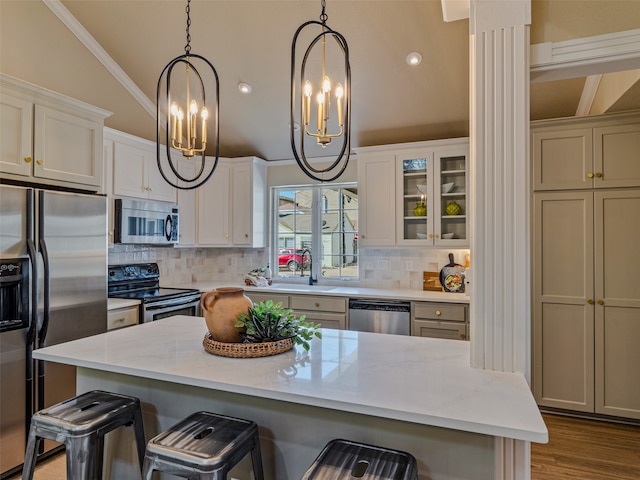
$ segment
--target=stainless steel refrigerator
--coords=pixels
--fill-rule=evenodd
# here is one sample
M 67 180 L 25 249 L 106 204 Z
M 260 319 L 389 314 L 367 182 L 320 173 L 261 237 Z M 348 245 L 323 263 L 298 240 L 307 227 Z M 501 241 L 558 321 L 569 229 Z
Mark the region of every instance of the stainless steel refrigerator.
M 75 395 L 75 367 L 33 360 L 30 354 L 35 349 L 105 332 L 107 323 L 107 199 L 102 196 L 50 191 L 24 187 L 0 185 L 0 478 L 4 478 L 19 469 L 24 460 L 27 430 L 32 413 Z M 59 444 L 46 440 L 43 455 Z

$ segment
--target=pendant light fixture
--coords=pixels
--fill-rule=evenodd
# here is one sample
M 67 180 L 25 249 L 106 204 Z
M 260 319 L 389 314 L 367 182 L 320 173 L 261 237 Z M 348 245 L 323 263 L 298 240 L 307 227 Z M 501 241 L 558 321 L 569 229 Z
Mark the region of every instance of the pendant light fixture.
M 214 66 L 204 57 L 191 53 L 190 19 L 190 4 L 191 0 L 187 0 L 186 13 L 187 17 L 185 54 L 176 57 L 164 67 L 157 84 L 157 163 L 161 174 L 165 181 L 174 187 L 183 190 L 195 189 L 207 182 L 217 167 L 219 154 L 219 79 Z M 175 161 L 172 156 L 172 149 L 188 159 L 196 157 L 200 159 L 194 178 L 185 177 L 178 169 L 179 156 Z M 176 180 L 169 179 L 162 166 L 161 138 L 163 130 L 166 149 L 166 158 Z M 215 161 L 206 169 L 205 152 L 212 139 L 214 141 Z M 215 90 L 215 98 L 207 97 L 205 86 Z M 208 135 L 209 130 L 214 135 Z
M 302 171 L 312 179 L 322 182 L 332 181 L 338 178 L 346 169 L 350 154 L 351 98 L 351 77 L 348 46 L 344 36 L 327 26 L 326 1 L 322 0 L 320 21 L 313 20 L 305 22 L 296 31 L 292 41 L 291 58 L 291 83 L 290 138 L 293 154 Z M 341 139 L 342 143 L 339 152 L 325 169 L 313 167 L 307 159 L 305 148 L 305 138 L 314 138 L 316 143 L 324 148 L 336 139 Z M 339 74 L 345 73 L 341 83 L 334 83 L 338 78 L 331 78 L 327 62 L 327 41 L 334 39 L 344 60 L 337 63 Z M 320 31 L 314 37 L 305 51 L 298 72 L 296 52 L 299 35 L 308 27 L 314 29 L 320 26 Z M 307 67 L 316 46 L 320 49 L 319 65 Z M 299 107 L 299 116 L 297 119 L 295 113 L 297 103 Z M 297 130 L 299 134 L 297 141 L 295 133 Z M 335 108 L 331 108 L 331 103 L 335 103 Z M 300 125 L 299 129 L 295 128 L 296 124 Z

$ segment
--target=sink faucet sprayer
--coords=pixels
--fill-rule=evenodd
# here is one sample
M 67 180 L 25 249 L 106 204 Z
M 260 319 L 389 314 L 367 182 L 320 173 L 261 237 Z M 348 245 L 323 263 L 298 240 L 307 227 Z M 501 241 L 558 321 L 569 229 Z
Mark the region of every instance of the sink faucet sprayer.
M 308 254 L 310 260 L 309 265 L 309 285 L 314 285 L 312 284 L 317 283 L 318 280 L 313 278 L 312 271 L 313 273 L 313 262 L 311 253 L 308 249 L 304 249 L 300 254 L 302 262 L 301 263 L 301 275 L 299 276 L 303 277 L 304 275 L 304 262 L 305 254 Z

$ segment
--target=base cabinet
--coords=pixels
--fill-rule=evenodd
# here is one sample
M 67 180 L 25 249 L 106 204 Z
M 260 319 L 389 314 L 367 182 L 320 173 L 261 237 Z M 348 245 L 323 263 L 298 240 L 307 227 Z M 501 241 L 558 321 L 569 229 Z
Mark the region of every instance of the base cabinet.
M 0 98 L 0 137 L 2 148 L 0 159 L 0 176 L 3 178 L 97 191 L 102 190 L 103 174 L 103 123 L 109 112 L 35 86 L 2 74 L 0 80 L 2 94 Z
M 347 313 L 348 299 L 343 297 L 304 295 L 290 295 L 290 308 L 293 309 L 297 316 L 305 315 L 308 322 L 318 323 L 324 328 L 338 329 L 342 330 L 347 328 Z
M 107 330 L 112 330 L 138 324 L 139 318 L 139 307 L 135 306 L 121 308 L 108 311 L 107 320 Z
M 460 340 L 469 340 L 468 311 L 468 306 L 465 304 L 455 304 L 428 302 L 412 302 L 411 311 L 411 335 L 416 336 Z

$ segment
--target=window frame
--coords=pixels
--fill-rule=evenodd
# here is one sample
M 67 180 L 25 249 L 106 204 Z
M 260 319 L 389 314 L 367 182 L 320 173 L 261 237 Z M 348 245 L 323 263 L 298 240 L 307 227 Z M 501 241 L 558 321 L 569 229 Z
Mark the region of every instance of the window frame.
M 358 192 L 358 183 L 354 181 L 336 183 L 322 184 L 280 185 L 271 187 L 270 195 L 271 211 L 271 247 L 270 262 L 272 266 L 272 278 L 276 281 L 284 283 L 301 283 L 308 284 L 309 278 L 306 267 L 302 278 L 299 274 L 290 274 L 280 271 L 278 258 L 280 249 L 297 250 L 298 246 L 280 245 L 279 212 L 280 191 L 307 190 L 311 191 L 311 233 L 310 252 L 321 252 L 323 235 L 322 228 L 322 217 L 326 203 L 322 194 L 324 189 L 336 189 L 355 188 Z M 361 279 L 361 260 L 360 250 L 358 247 L 355 253 L 349 254 L 357 257 L 357 276 L 322 276 L 322 257 L 313 255 L 312 260 L 313 271 L 311 273 L 314 279 L 319 280 L 322 285 L 343 284 L 355 285 L 359 284 Z M 358 234 L 357 228 L 353 233 Z

